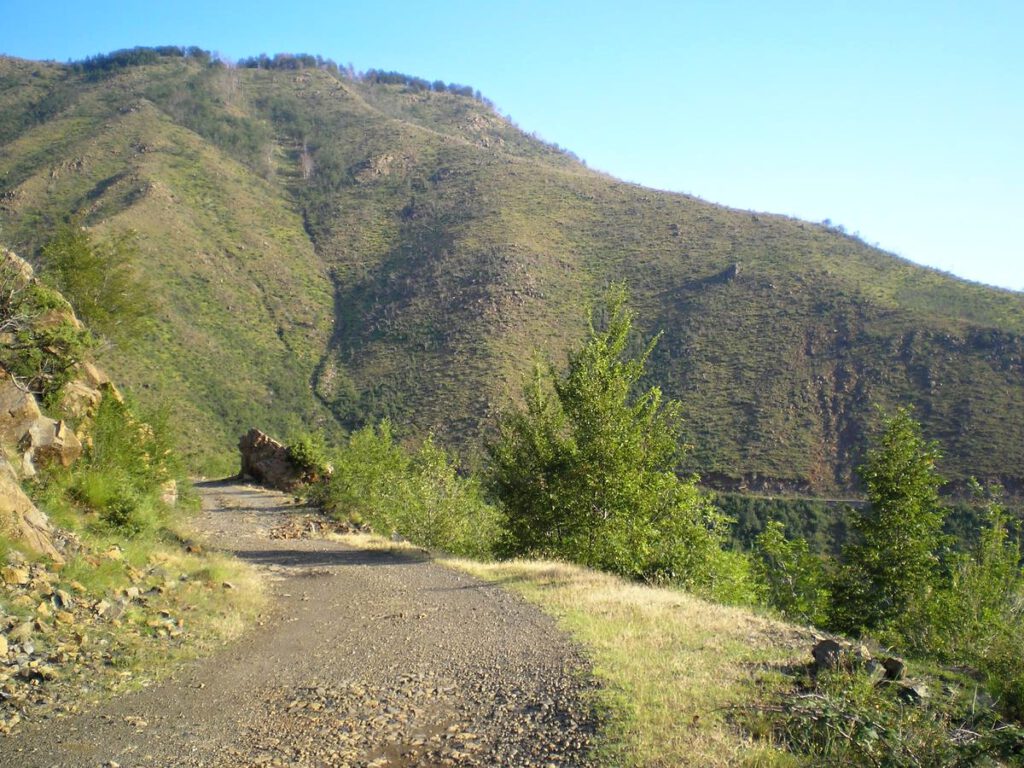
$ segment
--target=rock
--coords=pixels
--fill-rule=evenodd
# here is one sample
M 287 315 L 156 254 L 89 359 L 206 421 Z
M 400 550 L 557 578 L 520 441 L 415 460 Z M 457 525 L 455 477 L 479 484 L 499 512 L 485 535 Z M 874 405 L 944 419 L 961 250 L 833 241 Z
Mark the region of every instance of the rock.
M 63 563 L 63 558 L 54 545 L 54 532 L 46 515 L 37 509 L 21 488 L 15 472 L 8 462 L 0 455 L 0 530 L 10 537 L 26 545 L 39 554 L 47 555 L 56 562 Z
M 0 572 L 4 583 L 11 586 L 19 586 L 28 584 L 30 580 L 30 574 L 28 569 L 11 566 L 3 568 Z
M 21 438 L 20 449 L 31 456 L 32 463 L 37 466 L 56 463 L 69 468 L 80 456 L 83 449 L 82 444 L 74 432 L 65 422 L 44 417 L 40 417 L 30 425 L 26 434 Z
M 33 626 L 31 622 L 23 622 L 10 631 L 7 637 L 8 641 L 20 644 L 27 642 L 31 637 L 34 631 Z
M 836 641 L 831 639 L 826 639 L 817 643 L 812 650 L 812 655 L 814 659 L 814 666 L 816 671 L 838 669 L 840 665 L 844 649 L 842 645 Z
M 241 458 L 241 475 L 249 477 L 266 486 L 285 491 L 294 489 L 302 480 L 302 471 L 292 463 L 289 457 L 287 447 L 257 429 L 252 429 L 238 441 Z
M 42 415 L 35 397 L 30 393 L 24 391 L 17 386 L 11 378 L 5 376 L 0 383 L 0 444 L 12 446 L 18 445 L 32 424 L 38 420 Z
M 911 704 L 919 704 L 930 695 L 928 688 L 923 682 L 917 681 L 905 681 L 896 683 L 897 687 L 897 695 L 904 701 Z
M 885 679 L 897 681 L 902 680 L 906 677 L 906 664 L 902 659 L 895 657 L 886 657 L 881 663 L 885 670 Z
M 0 635 L 0 660 L 4 659 L 8 654 L 9 649 L 8 640 L 5 635 Z
M 61 392 L 60 403 L 61 411 L 69 417 L 77 421 L 91 415 L 95 410 L 102 398 L 102 394 L 100 390 L 80 380 L 73 380 L 65 384 Z

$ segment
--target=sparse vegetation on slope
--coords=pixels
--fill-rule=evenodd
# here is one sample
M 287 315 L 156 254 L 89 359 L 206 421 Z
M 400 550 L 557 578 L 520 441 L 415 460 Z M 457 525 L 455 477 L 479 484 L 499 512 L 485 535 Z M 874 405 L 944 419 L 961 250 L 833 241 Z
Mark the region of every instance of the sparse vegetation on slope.
M 144 400 L 158 396 L 175 404 L 188 428 L 181 440 L 198 463 L 224 450 L 253 422 L 285 435 L 303 428 L 356 428 L 389 417 L 415 437 L 433 431 L 444 444 L 477 447 L 529 364 L 521 351 L 541 346 L 557 361 L 583 329 L 580 309 L 611 281 L 626 280 L 639 309 L 638 337 L 666 331 L 650 359 L 650 378 L 685 405 L 691 466 L 715 487 L 738 490 L 850 491 L 863 439 L 874 421 L 868 403 L 915 405 L 928 433 L 946 445 L 943 473 L 960 484 L 972 473 L 1019 491 L 1024 463 L 1023 304 L 1022 295 L 973 285 L 893 258 L 828 227 L 714 206 L 687 196 L 650 191 L 590 171 L 566 153 L 532 139 L 461 89 L 423 88 L 409 78 L 353 77 L 321 61 L 282 61 L 280 68 L 231 68 L 179 49 L 101 69 L 102 78 L 75 66 L 0 60 L 1 225 L 21 251 L 34 254 L 64 219 L 77 214 L 96 233 L 137 230 L 141 264 L 164 294 L 153 331 L 136 345 L 107 350 L 105 360 Z

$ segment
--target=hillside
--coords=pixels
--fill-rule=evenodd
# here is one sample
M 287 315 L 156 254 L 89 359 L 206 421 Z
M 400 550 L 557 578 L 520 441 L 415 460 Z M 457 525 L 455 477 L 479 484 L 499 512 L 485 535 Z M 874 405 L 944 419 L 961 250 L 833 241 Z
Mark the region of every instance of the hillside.
M 627 280 L 644 335 L 665 331 L 652 359 L 652 379 L 686 405 L 693 466 L 718 487 L 834 493 L 849 490 L 865 431 L 876 418 L 871 406 L 909 402 L 947 453 L 944 469 L 955 480 L 974 474 L 1024 489 L 1024 295 L 977 285 L 907 263 L 826 226 L 713 205 L 693 197 L 649 190 L 591 171 L 569 154 L 528 137 L 479 99 L 386 78 L 350 78 L 325 69 L 234 69 L 196 57 L 162 56 L 144 64 L 103 69 L 0 58 L 0 237 L 26 255 L 36 253 L 55 224 L 74 214 L 97 233 L 136 229 L 147 273 L 160 288 L 160 300 L 140 340 L 103 351 L 104 364 L 143 397 L 170 403 L 195 462 L 222 453 L 253 423 L 284 434 L 308 426 L 351 427 L 388 416 L 415 436 L 433 430 L 446 442 L 474 450 L 535 359 L 534 349 L 558 362 L 585 329 L 584 307 L 612 280 Z

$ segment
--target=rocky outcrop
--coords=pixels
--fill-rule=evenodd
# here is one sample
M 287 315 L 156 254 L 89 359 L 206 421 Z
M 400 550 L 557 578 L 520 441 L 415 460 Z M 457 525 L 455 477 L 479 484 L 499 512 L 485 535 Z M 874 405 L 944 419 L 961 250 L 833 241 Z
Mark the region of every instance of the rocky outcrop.
M 37 509 L 21 488 L 17 474 L 7 460 L 0 457 L 0 533 L 9 538 L 22 542 L 40 554 L 48 555 L 56 562 L 63 562 L 63 558 L 54 543 L 54 530 L 45 515 Z
M 239 447 L 241 458 L 241 476 L 250 478 L 263 485 L 285 491 L 292 490 L 303 481 L 303 471 L 292 462 L 286 446 L 255 428 L 240 438 Z

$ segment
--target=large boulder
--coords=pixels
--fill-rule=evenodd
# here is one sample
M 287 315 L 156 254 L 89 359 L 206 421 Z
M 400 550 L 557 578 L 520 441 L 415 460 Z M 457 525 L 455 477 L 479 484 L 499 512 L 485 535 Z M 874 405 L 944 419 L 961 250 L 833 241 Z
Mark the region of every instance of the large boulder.
M 303 472 L 291 460 L 286 446 L 257 429 L 252 429 L 239 439 L 239 447 L 241 458 L 241 475 L 252 479 L 266 486 L 286 491 L 294 489 L 303 480 Z
M 21 488 L 15 471 L 5 459 L 0 456 L 0 532 L 7 537 L 21 542 L 40 554 L 47 555 L 57 562 L 63 562 L 63 558 L 54 545 L 54 532 L 46 515 L 37 509 Z

